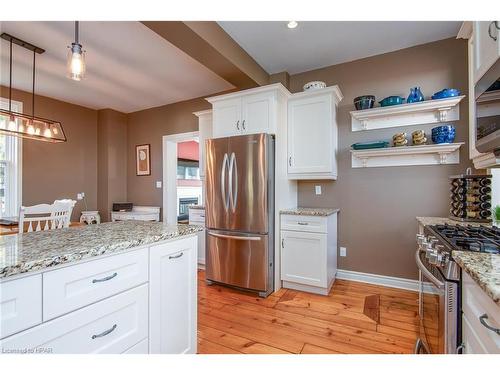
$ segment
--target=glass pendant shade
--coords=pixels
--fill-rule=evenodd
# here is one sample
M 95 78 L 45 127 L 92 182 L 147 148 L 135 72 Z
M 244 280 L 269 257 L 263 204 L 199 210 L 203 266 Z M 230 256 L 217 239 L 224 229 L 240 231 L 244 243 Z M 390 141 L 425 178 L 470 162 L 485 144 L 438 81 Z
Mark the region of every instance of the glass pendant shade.
M 0 109 L 0 133 L 19 137 L 39 140 L 53 143 L 66 142 L 67 140 L 61 123 L 55 121 L 23 114 Z
M 76 81 L 80 81 L 84 77 L 85 73 L 85 51 L 82 50 L 82 46 L 77 43 L 72 43 L 72 44 L 68 52 L 67 63 L 67 69 L 68 77 Z

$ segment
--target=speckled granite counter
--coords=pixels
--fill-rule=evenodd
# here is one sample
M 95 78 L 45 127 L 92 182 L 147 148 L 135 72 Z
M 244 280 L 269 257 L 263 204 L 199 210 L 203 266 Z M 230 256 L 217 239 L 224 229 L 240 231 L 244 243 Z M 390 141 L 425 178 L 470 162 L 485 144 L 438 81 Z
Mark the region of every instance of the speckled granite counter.
M 101 255 L 117 253 L 124 250 L 139 246 L 193 234 L 203 230 L 202 226 L 184 225 L 167 225 L 160 222 L 127 221 L 108 223 L 48 231 L 26 233 L 22 235 L 12 235 L 0 236 L 0 279 L 23 273 L 36 271 Z
M 457 262 L 464 271 L 468 273 L 471 277 L 493 300 L 496 304 L 500 306 L 500 255 L 496 254 L 479 253 L 462 251 L 453 251 L 452 254 L 453 259 Z
M 476 226 L 480 225 L 491 226 L 491 224 L 478 222 L 464 222 L 442 217 L 416 217 L 416 218 L 418 222 L 419 223 L 424 226 L 429 225 L 442 225 L 446 224 L 453 225 L 467 225 Z
M 333 214 L 340 211 L 338 210 L 340 209 L 330 208 L 310 208 L 299 207 L 295 208 L 282 210 L 280 212 L 281 214 L 292 215 L 315 216 L 328 216 Z

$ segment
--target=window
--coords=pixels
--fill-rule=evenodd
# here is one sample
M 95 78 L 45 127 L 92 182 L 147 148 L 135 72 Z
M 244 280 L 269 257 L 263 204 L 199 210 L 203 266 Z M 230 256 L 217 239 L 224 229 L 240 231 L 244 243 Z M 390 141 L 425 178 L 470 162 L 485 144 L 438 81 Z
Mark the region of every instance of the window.
M 19 210 L 21 203 L 21 176 L 22 170 L 21 165 L 21 152 L 22 142 L 20 138 L 2 134 L 0 134 L 0 217 L 14 217 L 18 216 Z M 12 101 L 12 110 L 18 112 L 22 112 L 22 103 Z M 2 109 L 8 109 L 8 100 L 0 97 L 0 105 Z M 0 116 L 0 127 L 5 128 L 8 124 L 8 118 Z
M 177 172 L 177 179 L 194 180 L 200 180 L 199 171 L 199 162 L 191 160 L 183 159 L 178 159 Z

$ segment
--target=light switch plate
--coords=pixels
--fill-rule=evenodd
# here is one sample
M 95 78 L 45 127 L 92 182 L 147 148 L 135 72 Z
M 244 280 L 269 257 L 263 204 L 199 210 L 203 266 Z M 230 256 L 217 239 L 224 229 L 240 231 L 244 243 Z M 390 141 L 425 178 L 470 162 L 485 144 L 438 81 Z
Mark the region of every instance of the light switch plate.
M 161 188 L 162 186 L 162 181 L 156 181 L 156 188 Z
M 321 195 L 322 193 L 321 189 L 321 185 L 316 185 L 315 188 L 315 194 L 317 195 Z
M 340 247 L 340 256 L 342 257 L 346 257 L 346 247 Z

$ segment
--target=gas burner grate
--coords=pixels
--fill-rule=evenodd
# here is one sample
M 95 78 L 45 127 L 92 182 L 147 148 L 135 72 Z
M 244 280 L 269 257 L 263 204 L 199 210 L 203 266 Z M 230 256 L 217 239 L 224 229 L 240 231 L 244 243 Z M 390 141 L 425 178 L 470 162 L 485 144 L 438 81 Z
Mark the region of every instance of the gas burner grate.
M 453 225 L 445 224 L 432 226 L 431 227 L 443 240 L 447 242 L 451 249 L 457 250 L 481 252 L 495 254 L 500 254 L 500 228 L 482 226 L 460 225 Z

